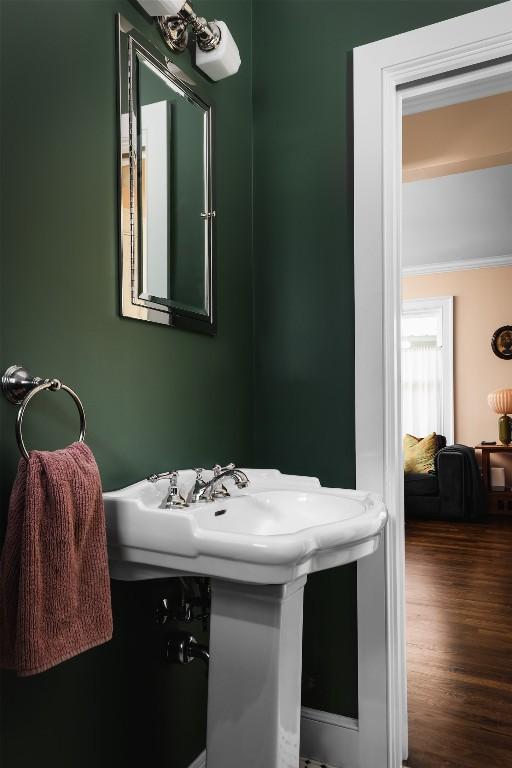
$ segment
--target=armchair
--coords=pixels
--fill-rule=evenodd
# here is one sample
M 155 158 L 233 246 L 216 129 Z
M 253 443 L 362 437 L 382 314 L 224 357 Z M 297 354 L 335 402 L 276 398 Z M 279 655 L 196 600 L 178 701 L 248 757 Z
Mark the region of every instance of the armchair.
M 437 435 L 438 446 L 434 461 L 435 471 L 426 474 L 406 473 L 404 477 L 405 518 L 416 518 L 470 521 L 481 518 L 485 512 L 485 492 L 479 466 L 473 449 L 459 444 L 446 447 L 446 437 Z

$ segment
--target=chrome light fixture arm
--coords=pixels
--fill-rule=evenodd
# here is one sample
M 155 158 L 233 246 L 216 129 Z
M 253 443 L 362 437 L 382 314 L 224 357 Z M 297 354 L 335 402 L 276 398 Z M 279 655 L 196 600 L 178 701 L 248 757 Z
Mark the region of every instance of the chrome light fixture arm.
M 184 52 L 188 42 L 188 25 L 192 27 L 199 48 L 204 51 L 214 50 L 219 44 L 221 39 L 221 31 L 215 22 L 209 22 L 203 17 L 197 15 L 190 3 L 185 2 L 176 16 L 161 16 L 157 18 L 161 32 L 167 45 L 176 52 Z
M 152 16 L 156 17 L 164 40 L 168 47 L 176 53 L 181 53 L 186 49 L 188 42 L 188 30 L 191 29 L 195 40 L 195 63 L 211 80 L 216 81 L 235 74 L 241 65 L 241 57 L 235 41 L 226 23 L 220 20 L 209 21 L 197 14 L 189 0 L 138 0 L 144 9 Z

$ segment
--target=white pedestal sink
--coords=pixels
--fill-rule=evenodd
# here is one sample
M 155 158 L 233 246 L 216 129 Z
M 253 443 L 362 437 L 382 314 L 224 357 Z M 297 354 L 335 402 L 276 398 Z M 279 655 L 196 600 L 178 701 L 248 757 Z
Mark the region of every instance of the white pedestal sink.
M 300 700 L 303 591 L 308 574 L 357 560 L 375 551 L 388 516 L 382 500 L 375 494 L 321 487 L 318 479 L 284 475 L 275 470 L 245 470 L 251 484 L 244 490 L 230 489 L 231 497 L 176 510 L 159 508 L 167 492 L 167 480 L 150 483 L 146 480 L 119 491 L 104 494 L 111 576 L 125 581 L 184 575 L 211 576 L 212 590 L 207 740 L 207 768 L 299 768 Z M 193 485 L 194 473 L 189 469 L 179 473 L 185 489 Z

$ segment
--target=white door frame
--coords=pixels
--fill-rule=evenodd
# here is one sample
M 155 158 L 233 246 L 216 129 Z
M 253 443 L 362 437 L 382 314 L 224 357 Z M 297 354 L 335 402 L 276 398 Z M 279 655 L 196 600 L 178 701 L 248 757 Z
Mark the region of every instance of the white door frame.
M 441 434 L 445 436 L 448 445 L 452 445 L 455 441 L 454 434 L 454 385 L 453 366 L 454 362 L 453 351 L 453 296 L 433 296 L 426 298 L 403 299 L 401 307 L 402 315 L 406 313 L 410 316 L 414 314 L 421 315 L 428 313 L 437 313 L 440 318 L 441 325 L 442 391 L 442 413 Z
M 358 566 L 359 768 L 398 768 L 407 753 L 407 718 L 404 614 L 404 565 L 403 476 L 400 437 L 400 323 L 401 139 L 402 95 L 399 86 L 424 80 L 512 55 L 512 1 L 354 49 L 354 160 L 356 457 L 357 487 L 377 491 L 385 496 L 390 516 L 384 544 L 377 553 L 361 561 Z M 344 765 L 342 754 L 337 764 Z

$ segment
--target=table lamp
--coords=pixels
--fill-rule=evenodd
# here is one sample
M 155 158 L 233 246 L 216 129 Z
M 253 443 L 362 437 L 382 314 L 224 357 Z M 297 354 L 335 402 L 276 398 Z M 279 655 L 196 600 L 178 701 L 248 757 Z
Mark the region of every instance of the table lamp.
M 512 389 L 505 388 L 496 390 L 488 395 L 488 403 L 490 408 L 497 414 L 501 414 L 498 421 L 499 429 L 499 438 L 501 443 L 505 445 L 509 445 L 511 441 L 511 419 L 508 414 L 512 414 Z

